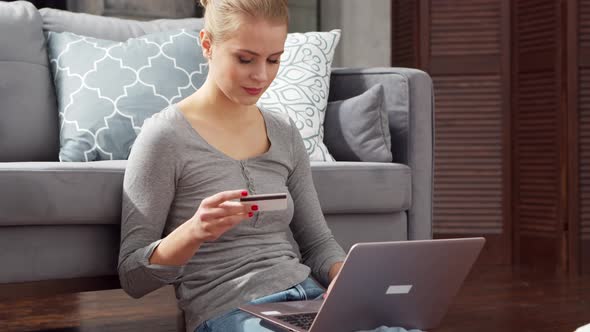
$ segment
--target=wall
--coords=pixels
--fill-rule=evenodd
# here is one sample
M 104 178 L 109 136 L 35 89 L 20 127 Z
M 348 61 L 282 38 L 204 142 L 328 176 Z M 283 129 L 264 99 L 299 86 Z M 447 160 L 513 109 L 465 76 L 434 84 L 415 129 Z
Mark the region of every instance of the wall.
M 333 67 L 361 67 L 390 66 L 391 62 L 391 0 L 372 0 L 368 1 L 350 0 L 321 0 L 320 19 L 321 30 L 342 29 L 342 36 L 336 52 Z
M 317 15 L 318 4 L 317 4 L 319 0 L 297 0 L 295 1 L 289 1 L 290 22 L 289 27 L 289 32 L 300 32 L 313 31 L 318 30 L 318 13 Z

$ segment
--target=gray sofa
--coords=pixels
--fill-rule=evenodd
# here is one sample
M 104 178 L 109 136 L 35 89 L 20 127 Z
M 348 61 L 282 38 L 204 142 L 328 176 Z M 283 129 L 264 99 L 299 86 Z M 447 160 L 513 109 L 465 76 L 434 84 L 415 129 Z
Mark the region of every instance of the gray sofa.
M 69 31 L 106 39 L 123 40 L 150 32 L 178 27 L 198 28 L 203 23 L 197 19 L 149 22 L 138 22 L 90 16 L 45 9 L 39 11 L 27 2 L 0 2 L 0 267 L 0 297 L 119 288 L 117 273 L 122 183 L 126 161 L 108 161 L 81 163 L 58 163 L 59 138 L 56 98 L 47 59 L 44 31 Z M 324 214 L 337 240 L 347 250 L 353 243 L 367 241 L 431 239 L 433 160 L 433 93 L 431 78 L 422 71 L 403 68 L 372 68 L 368 69 L 334 69 L 331 76 L 330 100 L 341 100 L 360 94 L 376 83 L 382 83 L 386 93 L 386 105 L 389 115 L 394 163 L 343 162 L 329 163 L 312 162 L 313 176 Z

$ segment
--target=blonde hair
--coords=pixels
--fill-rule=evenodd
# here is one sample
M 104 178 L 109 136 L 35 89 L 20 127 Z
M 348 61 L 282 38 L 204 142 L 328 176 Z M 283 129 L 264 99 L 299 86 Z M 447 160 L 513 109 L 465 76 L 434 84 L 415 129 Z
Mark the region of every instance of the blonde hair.
M 287 24 L 289 20 L 287 0 L 200 0 L 200 4 L 205 10 L 204 18 L 205 22 L 204 29 L 209 32 L 211 40 L 215 40 L 222 41 L 228 39 L 230 34 L 238 29 L 241 22 L 236 16 L 241 15 L 245 15 L 250 17 L 274 20 Z

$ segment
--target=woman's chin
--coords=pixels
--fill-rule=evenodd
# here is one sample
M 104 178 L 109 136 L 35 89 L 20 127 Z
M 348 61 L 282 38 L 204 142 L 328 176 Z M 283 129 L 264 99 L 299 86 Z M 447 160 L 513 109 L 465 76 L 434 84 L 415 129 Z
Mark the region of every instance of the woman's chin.
M 234 101 L 235 102 L 240 105 L 247 106 L 251 106 L 256 104 L 260 98 L 260 96 L 240 96 L 239 98 L 235 98 Z
M 246 106 L 252 106 L 256 104 L 260 98 L 262 94 L 262 93 L 254 95 L 249 94 L 242 91 L 239 91 L 235 93 L 228 92 L 224 93 L 227 99 L 228 99 L 232 102 L 237 105 Z

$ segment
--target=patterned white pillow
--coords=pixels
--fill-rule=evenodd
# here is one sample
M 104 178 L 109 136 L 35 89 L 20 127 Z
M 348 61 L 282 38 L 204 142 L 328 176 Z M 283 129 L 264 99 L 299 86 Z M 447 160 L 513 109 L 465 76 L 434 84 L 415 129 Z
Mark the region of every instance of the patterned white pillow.
M 289 33 L 285 45 L 285 51 L 281 58 L 281 64 L 277 76 L 269 88 L 261 97 L 256 105 L 267 110 L 286 114 L 296 123 L 304 142 L 311 161 L 334 161 L 323 142 L 324 132 L 323 126 L 328 97 L 331 68 L 335 49 L 340 38 L 341 31 L 337 29 L 326 32 Z

